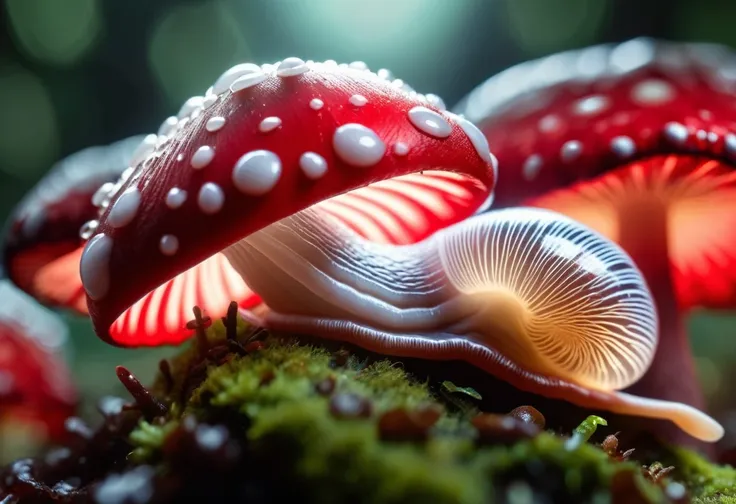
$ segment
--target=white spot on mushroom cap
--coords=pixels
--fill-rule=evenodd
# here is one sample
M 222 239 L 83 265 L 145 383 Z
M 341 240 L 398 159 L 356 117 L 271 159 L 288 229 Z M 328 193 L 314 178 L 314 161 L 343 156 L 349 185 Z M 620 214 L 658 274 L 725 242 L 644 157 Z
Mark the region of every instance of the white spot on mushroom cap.
M 123 227 L 130 223 L 135 217 L 141 202 L 141 197 L 140 193 L 136 187 L 129 187 L 121 194 L 113 204 L 107 217 L 107 221 L 112 227 L 117 228 Z
M 670 83 L 660 79 L 646 79 L 633 86 L 631 93 L 631 99 L 636 102 L 643 105 L 661 105 L 670 101 L 675 98 L 675 90 Z
M 446 110 L 446 106 L 442 98 L 435 94 L 430 93 L 425 95 L 425 97 L 430 104 L 443 111 Z
M 407 155 L 409 151 L 409 147 L 408 146 L 405 142 L 396 142 L 393 147 L 393 152 L 398 156 L 403 156 Z
M 214 214 L 220 211 L 224 204 L 224 192 L 217 184 L 210 182 L 206 182 L 200 189 L 198 196 L 198 206 L 203 213 L 210 215 Z
M 99 221 L 95 220 L 91 220 L 84 223 L 81 227 L 79 233 L 81 239 L 86 240 L 90 238 L 94 233 L 97 229 L 99 225 Z
M 190 161 L 190 165 L 195 169 L 200 169 L 206 167 L 213 159 L 215 154 L 215 150 L 210 146 L 205 145 L 199 147 L 192 156 Z
M 99 207 L 108 198 L 110 194 L 114 189 L 116 184 L 112 182 L 107 182 L 100 186 L 97 190 L 93 195 L 91 201 L 93 205 Z
M 526 159 L 523 165 L 522 169 L 522 173 L 525 179 L 529 181 L 535 179 L 541 169 L 543 165 L 543 161 L 542 157 L 538 154 L 533 154 Z
M 234 184 L 238 190 L 245 194 L 256 196 L 264 195 L 270 191 L 276 184 L 280 178 L 282 170 L 280 158 L 274 153 L 267 150 L 256 150 L 244 154 L 236 163 L 233 171 L 232 178 Z
M 635 154 L 636 150 L 636 146 L 634 141 L 630 137 L 621 135 L 613 138 L 610 143 L 611 150 L 618 156 L 622 158 L 627 158 Z
M 310 179 L 315 180 L 321 178 L 327 171 L 327 161 L 321 156 L 313 152 L 305 152 L 300 156 L 299 165 L 304 174 Z
M 246 63 L 242 64 L 236 65 L 225 71 L 216 81 L 212 88 L 212 92 L 217 95 L 219 95 L 227 91 L 236 80 L 245 75 L 253 73 L 262 73 L 261 69 L 258 65 L 250 63 Z
M 259 84 L 265 81 L 268 77 L 268 75 L 260 71 L 247 74 L 240 77 L 235 80 L 230 86 L 231 92 L 236 93 L 254 86 Z
M 355 61 L 348 64 L 349 68 L 358 70 L 367 71 L 369 70 L 368 66 L 365 62 L 361 61 Z
M 120 178 L 120 182 L 124 183 L 125 182 L 131 177 L 135 170 L 135 168 L 131 166 L 130 166 L 123 171 Z
M 313 98 L 310 102 L 309 106 L 314 110 L 320 110 L 324 105 L 324 103 L 321 99 L 317 98 Z
M 490 148 L 487 140 L 485 136 L 475 125 L 463 117 L 453 114 L 448 113 L 458 124 L 469 139 L 479 156 L 485 161 L 492 164 L 493 166 L 496 178 L 497 178 L 497 161 L 490 151 Z
M 391 83 L 392 87 L 396 88 L 408 93 L 409 93 L 415 90 L 407 83 L 404 80 L 400 79 L 394 79 Z
M 170 234 L 162 236 L 159 244 L 159 248 L 161 252 L 165 255 L 169 256 L 173 256 L 178 251 L 179 247 L 179 241 L 177 237 Z
M 224 126 L 226 122 L 225 118 L 220 116 L 209 118 L 205 126 L 206 130 L 210 132 L 215 132 L 219 130 Z
M 670 122 L 665 125 L 664 129 L 664 133 L 667 139 L 676 144 L 680 145 L 685 144 L 687 140 L 689 135 L 688 130 L 686 126 L 680 123 L 674 122 Z
M 158 131 L 158 136 L 167 136 L 174 130 L 178 123 L 178 118 L 175 116 L 170 116 L 162 123 Z
M 205 97 L 200 96 L 196 96 L 190 98 L 183 104 L 178 113 L 177 116 L 178 119 L 182 119 L 189 116 L 198 108 L 202 106 Z
M 141 143 L 132 154 L 130 163 L 132 167 L 136 166 L 146 159 L 151 154 L 154 152 L 158 138 L 157 134 L 149 134 L 143 139 Z
M 736 156 L 736 136 L 732 133 L 728 133 L 725 137 L 724 141 L 727 152 L 732 156 Z
M 276 75 L 280 77 L 289 77 L 299 75 L 309 71 L 309 67 L 302 59 L 294 57 L 290 57 L 283 60 L 276 68 Z
M 272 131 L 278 128 L 283 123 L 279 117 L 271 116 L 272 117 L 267 117 L 262 120 L 259 125 L 259 131 L 263 133 L 267 133 Z
M 655 47 L 645 39 L 633 39 L 620 44 L 614 47 L 610 54 L 610 63 L 611 69 L 618 73 L 629 73 L 650 63 L 655 58 Z
M 350 97 L 349 102 L 353 105 L 359 107 L 361 107 L 367 104 L 367 98 L 364 96 L 359 94 L 355 94 Z
M 98 234 L 88 242 L 83 251 L 80 262 L 80 277 L 85 290 L 89 297 L 94 300 L 98 300 L 104 297 L 107 293 L 109 289 L 109 262 L 113 244 L 113 239 L 104 234 Z
M 550 114 L 541 118 L 538 123 L 538 127 L 541 132 L 549 133 L 557 129 L 561 122 L 559 118 L 555 115 Z
M 186 201 L 187 197 L 187 191 L 174 187 L 168 191 L 165 202 L 168 207 L 172 209 L 176 209 L 180 207 Z
M 206 110 L 212 107 L 218 100 L 218 95 L 212 94 L 207 94 L 207 95 L 203 101 L 202 106 L 204 110 Z
M 560 156 L 563 162 L 570 162 L 574 160 L 579 157 L 582 152 L 583 147 L 581 142 L 577 140 L 571 140 L 564 143 L 561 148 L 560 152 Z
M 573 112 L 579 115 L 590 116 L 600 113 L 610 106 L 610 99 L 602 95 L 592 95 L 578 100 L 573 106 Z
M 420 106 L 416 106 L 409 110 L 408 115 L 410 122 L 419 130 L 431 136 L 439 138 L 447 138 L 452 132 L 452 127 L 448 121 L 438 113 L 426 107 Z
M 376 164 L 384 157 L 386 146 L 374 131 L 362 125 L 355 123 L 349 123 L 338 127 L 333 136 L 333 147 L 338 157 L 348 164 L 360 167 L 368 167 Z
M 391 71 L 385 68 L 382 68 L 377 71 L 377 75 L 380 79 L 390 81 L 393 79 L 393 75 Z

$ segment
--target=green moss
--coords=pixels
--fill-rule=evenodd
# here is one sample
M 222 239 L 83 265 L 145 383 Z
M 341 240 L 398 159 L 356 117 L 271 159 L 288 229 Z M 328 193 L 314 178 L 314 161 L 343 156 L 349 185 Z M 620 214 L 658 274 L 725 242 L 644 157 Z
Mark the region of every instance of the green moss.
M 201 355 L 192 347 L 172 362 L 174 382 L 167 396 L 181 398 L 173 401 L 170 416 L 160 424 L 142 423 L 131 437 L 134 461 L 155 461 L 166 439 L 174 432 L 184 414 L 206 420 L 217 417 L 217 412 L 235 412 L 242 422 L 249 460 L 265 474 L 278 473 L 278 478 L 306 501 L 385 503 L 482 503 L 502 500 L 531 503 L 539 493 L 561 502 L 610 502 L 624 479 L 642 502 L 665 502 L 664 482 L 654 483 L 645 479 L 640 463 L 618 461 L 588 440 L 594 429 L 606 426 L 605 419 L 590 416 L 581 426 L 579 435 L 568 437 L 547 432 L 511 443 L 480 444 L 468 416 L 475 413 L 433 395 L 429 384 L 415 381 L 402 367 L 387 359 L 372 362 L 270 335 L 262 348 L 240 356 L 231 356 L 222 364 L 209 363 L 202 382 L 187 394 L 184 384 Z M 678 478 L 700 502 L 736 502 L 736 472 L 731 467 L 717 467 L 684 450 L 673 452 Z M 441 411 L 439 420 L 422 441 L 387 441 L 381 433 L 380 415 L 393 409 L 415 410 L 431 405 Z M 335 412 L 335 394 L 361 398 L 371 406 L 371 413 L 348 418 Z M 226 340 L 224 328 L 216 323 L 207 333 L 213 346 Z M 252 335 L 242 323 L 237 334 L 244 344 Z M 158 388 L 168 380 L 159 377 Z
M 271 345 L 265 349 L 243 357 L 237 357 L 224 365 L 211 370 L 206 381 L 196 391 L 189 404 L 190 408 L 201 407 L 201 397 L 208 397 L 211 405 L 220 407 L 236 406 L 244 413 L 255 417 L 262 408 L 315 396 L 315 384 L 326 379 L 334 380 L 336 391 L 357 394 L 371 399 L 375 410 L 382 411 L 396 406 L 415 407 L 433 400 L 426 384 L 413 383 L 403 369 L 388 361 L 382 361 L 363 367 L 353 360 L 344 368 L 330 369 L 331 355 L 323 349 L 291 343 Z
M 136 448 L 131 454 L 131 460 L 142 462 L 151 458 L 162 446 L 167 437 L 175 430 L 178 425 L 177 421 L 173 419 L 162 425 L 153 425 L 143 421 L 139 424 L 137 429 L 131 433 L 130 439 Z
M 715 466 L 697 454 L 684 449 L 675 448 L 673 452 L 677 463 L 676 468 L 677 475 L 687 482 L 693 494 L 700 497 L 696 502 L 723 502 L 736 503 L 736 469 L 730 466 Z M 733 497 L 724 497 L 729 495 Z

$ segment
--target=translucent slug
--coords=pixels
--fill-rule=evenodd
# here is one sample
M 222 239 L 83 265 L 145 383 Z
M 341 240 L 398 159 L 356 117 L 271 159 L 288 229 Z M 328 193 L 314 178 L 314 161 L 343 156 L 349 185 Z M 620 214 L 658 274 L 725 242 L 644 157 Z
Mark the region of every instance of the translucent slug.
M 383 354 L 434 359 L 465 360 L 524 390 L 562 399 L 587 407 L 605 409 L 618 413 L 671 420 L 690 435 L 710 442 L 721 438 L 724 429 L 704 413 L 680 403 L 643 398 L 617 391 L 639 380 L 651 363 L 657 346 L 657 318 L 651 295 L 638 269 L 618 246 L 578 223 L 553 212 L 539 209 L 510 209 L 479 215 L 447 228 L 418 243 L 402 246 L 371 243 L 334 221 L 317 205 L 262 229 L 223 250 L 226 257 L 248 285 L 261 295 L 270 310 L 261 322 L 272 328 L 343 340 Z

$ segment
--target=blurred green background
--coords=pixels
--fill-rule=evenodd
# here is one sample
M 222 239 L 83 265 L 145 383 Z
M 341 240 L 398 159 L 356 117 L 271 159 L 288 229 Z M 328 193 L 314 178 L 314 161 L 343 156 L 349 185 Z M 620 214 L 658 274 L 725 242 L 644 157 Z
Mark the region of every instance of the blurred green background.
M 435 92 L 451 105 L 484 79 L 514 63 L 562 50 L 645 35 L 676 40 L 707 41 L 736 46 L 736 2 L 677 0 L 358 0 L 2 0 L 3 28 L 0 38 L 0 214 L 4 219 L 22 196 L 56 160 L 82 148 L 156 130 L 162 119 L 176 112 L 187 97 L 202 93 L 223 70 L 240 61 L 265 62 L 296 56 L 308 59 L 364 60 L 371 68 L 387 67 L 421 92 Z M 697 314 L 689 323 L 703 383 L 715 414 L 730 432 L 736 432 L 735 394 L 736 363 L 736 317 L 728 314 Z M 110 393 L 123 393 L 114 375 L 114 364 L 124 364 L 144 380 L 151 380 L 158 360 L 176 349 L 122 350 L 106 346 L 94 336 L 86 319 L 65 316 L 72 330 L 70 360 L 90 412 L 97 397 Z M 724 443 L 733 447 L 736 438 L 727 438 Z

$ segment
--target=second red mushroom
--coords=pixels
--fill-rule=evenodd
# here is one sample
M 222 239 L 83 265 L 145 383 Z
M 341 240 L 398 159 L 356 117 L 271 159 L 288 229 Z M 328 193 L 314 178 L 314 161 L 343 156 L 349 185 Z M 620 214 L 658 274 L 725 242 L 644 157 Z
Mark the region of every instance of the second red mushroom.
M 703 409 L 704 401 L 698 385 L 684 322 L 684 313 L 697 307 L 726 308 L 736 307 L 736 175 L 736 109 L 734 105 L 736 56 L 724 47 L 706 44 L 679 44 L 638 38 L 619 45 L 594 47 L 558 54 L 518 65 L 494 77 L 474 90 L 457 109 L 479 124 L 505 172 L 497 187 L 496 206 L 530 205 L 564 213 L 621 245 L 641 269 L 655 298 L 660 322 L 660 340 L 654 360 L 646 375 L 629 389 L 632 393 L 683 402 Z

